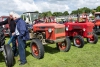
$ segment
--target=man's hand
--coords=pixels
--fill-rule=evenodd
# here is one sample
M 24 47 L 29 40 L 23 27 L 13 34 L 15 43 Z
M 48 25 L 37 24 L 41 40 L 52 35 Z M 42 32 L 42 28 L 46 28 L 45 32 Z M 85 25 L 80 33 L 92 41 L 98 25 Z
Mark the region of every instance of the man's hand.
M 15 35 L 15 31 L 14 33 L 13 31 L 12 36 Z

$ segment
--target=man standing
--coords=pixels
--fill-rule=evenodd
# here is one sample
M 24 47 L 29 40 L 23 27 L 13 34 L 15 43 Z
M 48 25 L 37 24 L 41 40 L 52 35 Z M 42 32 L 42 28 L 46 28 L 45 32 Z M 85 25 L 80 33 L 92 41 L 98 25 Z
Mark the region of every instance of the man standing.
M 0 27 L 2 25 L 9 24 L 10 30 L 10 37 L 14 35 L 16 24 L 12 17 L 12 15 L 15 13 L 11 12 L 10 11 L 9 17 L 4 21 L 0 22 Z M 15 57 L 16 56 L 18 55 L 16 42 L 16 38 L 15 36 L 12 40 L 12 49 Z
M 26 59 L 25 50 L 26 40 L 29 40 L 29 34 L 27 26 L 25 21 L 20 18 L 18 14 L 15 13 L 13 16 L 14 21 L 15 19 L 16 25 L 15 34 L 17 35 L 18 43 L 18 49 L 20 58 L 20 62 L 22 62 L 18 65 L 23 65 L 27 63 Z

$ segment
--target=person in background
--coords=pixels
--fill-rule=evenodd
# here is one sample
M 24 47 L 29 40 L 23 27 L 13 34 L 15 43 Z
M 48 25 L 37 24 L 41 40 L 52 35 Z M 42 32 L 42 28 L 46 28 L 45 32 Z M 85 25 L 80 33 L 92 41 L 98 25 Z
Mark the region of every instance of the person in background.
M 10 11 L 9 16 L 5 21 L 0 22 L 0 26 L 7 24 L 9 24 L 10 30 L 10 37 L 12 37 L 14 35 L 16 24 L 12 17 L 12 16 L 14 13 L 15 12 L 11 12 Z M 16 38 L 15 36 L 12 40 L 12 49 L 15 57 L 16 56 L 18 55 L 16 42 Z
M 27 63 L 25 52 L 25 49 L 26 41 L 30 39 L 29 37 L 29 33 L 26 22 L 20 18 L 18 14 L 16 12 L 13 16 L 14 21 L 15 19 L 16 24 L 15 35 L 17 36 L 18 42 L 18 48 L 20 60 L 21 63 L 18 65 L 23 65 Z

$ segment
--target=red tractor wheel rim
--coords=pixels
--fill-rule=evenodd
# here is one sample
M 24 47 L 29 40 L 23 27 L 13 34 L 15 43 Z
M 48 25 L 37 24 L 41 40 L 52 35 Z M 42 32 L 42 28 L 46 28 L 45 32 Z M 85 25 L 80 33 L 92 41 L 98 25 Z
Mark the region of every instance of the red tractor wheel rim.
M 63 50 L 66 48 L 66 44 L 64 43 L 58 43 L 59 48 Z
M 38 56 L 39 55 L 39 51 L 37 45 L 35 44 L 32 45 L 32 50 L 35 55 Z
M 76 44 L 78 45 L 82 44 L 81 43 L 79 39 L 75 39 Z

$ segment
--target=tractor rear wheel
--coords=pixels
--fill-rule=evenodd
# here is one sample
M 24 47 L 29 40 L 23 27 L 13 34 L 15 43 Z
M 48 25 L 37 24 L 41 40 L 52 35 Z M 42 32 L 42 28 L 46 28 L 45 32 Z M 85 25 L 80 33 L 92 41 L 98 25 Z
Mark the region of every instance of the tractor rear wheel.
M 92 38 L 87 38 L 87 42 L 94 44 L 96 44 L 98 41 L 98 36 L 95 34 L 93 34 Z
M 5 62 L 7 66 L 8 67 L 12 67 L 13 65 L 14 60 L 14 56 L 12 51 L 12 47 L 11 49 L 10 45 L 4 45 L 4 52 Z
M 31 52 L 32 54 L 35 58 L 40 59 L 44 57 L 44 48 L 41 41 L 38 39 L 33 39 L 30 44 Z
M 76 36 L 74 36 L 73 39 L 73 43 L 76 47 L 81 48 L 84 46 L 84 40 L 82 36 L 78 35 Z
M 57 50 L 58 48 L 60 51 L 67 52 L 70 50 L 71 44 L 70 40 L 67 36 L 66 39 L 62 42 L 56 43 Z

